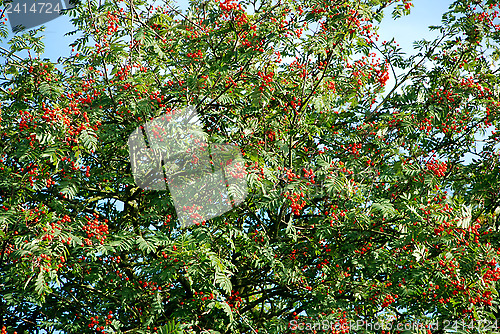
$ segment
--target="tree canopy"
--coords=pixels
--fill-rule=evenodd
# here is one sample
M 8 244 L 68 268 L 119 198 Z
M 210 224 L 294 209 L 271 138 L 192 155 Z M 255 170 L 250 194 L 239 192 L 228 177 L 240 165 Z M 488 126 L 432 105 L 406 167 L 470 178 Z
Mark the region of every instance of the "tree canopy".
M 190 1 L 188 10 L 180 10 L 174 2 L 156 3 L 143 0 L 83 0 L 67 12 L 75 28 L 71 55 L 54 62 L 43 58 L 43 28 L 11 34 L 3 23 L 0 33 L 10 46 L 1 68 L 0 105 L 0 327 L 3 333 L 295 333 L 303 332 L 354 333 L 397 333 L 396 323 L 422 324 L 423 333 L 467 332 L 475 333 L 495 331 L 498 312 L 500 183 L 498 115 L 500 104 L 498 87 L 500 24 L 497 0 L 456 0 L 442 17 L 436 40 L 415 41 L 413 54 L 404 53 L 395 40 L 381 41 L 376 33 L 381 21 L 412 14 L 409 0 L 220 0 Z M 235 177 L 245 180 L 248 194 L 234 208 L 214 218 L 181 225 L 171 190 L 143 190 L 134 179 L 128 143 L 130 134 L 150 120 L 171 115 L 194 106 L 207 144 L 238 147 L 243 161 Z M 241 188 L 227 187 L 230 196 L 242 198 Z M 369 327 L 378 322 L 390 327 Z M 320 323 L 329 329 L 311 326 Z

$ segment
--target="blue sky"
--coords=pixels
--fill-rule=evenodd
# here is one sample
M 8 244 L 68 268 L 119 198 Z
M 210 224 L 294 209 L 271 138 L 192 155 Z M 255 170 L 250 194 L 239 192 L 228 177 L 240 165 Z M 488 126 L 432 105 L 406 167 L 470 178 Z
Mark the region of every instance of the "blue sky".
M 411 15 L 395 20 L 388 15 L 384 20 L 380 30 L 381 40 L 390 40 L 393 36 L 404 50 L 409 53 L 412 52 L 412 45 L 414 41 L 422 38 L 431 39 L 437 34 L 429 32 L 428 25 L 440 25 L 441 16 L 452 2 L 451 0 L 414 0 L 414 5 Z M 46 51 L 44 57 L 48 58 L 55 62 L 61 56 L 69 56 L 71 49 L 68 45 L 75 40 L 75 35 L 71 36 L 64 36 L 65 33 L 75 29 L 70 21 L 69 17 L 64 16 L 53 20 L 45 24 L 45 37 L 44 42 L 46 47 Z M 188 3 L 186 0 L 181 0 L 176 3 L 182 8 L 186 8 Z M 4 40 L 0 45 L 6 48 L 8 44 Z
M 449 0 L 413 0 L 414 6 L 410 15 L 396 20 L 387 15 L 381 25 L 381 28 L 379 32 L 381 40 L 390 40 L 393 36 L 403 49 L 409 53 L 413 50 L 412 46 L 414 41 L 424 38 L 430 40 L 437 36 L 437 32 L 430 32 L 427 26 L 434 25 L 440 25 L 442 14 L 446 12 L 453 1 Z

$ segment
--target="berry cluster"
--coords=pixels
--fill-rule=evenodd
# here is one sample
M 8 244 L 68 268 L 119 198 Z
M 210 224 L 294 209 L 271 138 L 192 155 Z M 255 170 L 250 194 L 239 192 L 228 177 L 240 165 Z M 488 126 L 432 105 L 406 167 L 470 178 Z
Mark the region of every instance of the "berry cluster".
M 435 160 L 434 159 L 432 160 L 426 164 L 428 170 L 432 171 L 437 177 L 441 177 L 444 176 L 447 170 L 447 165 L 445 162 L 439 163 Z
M 300 211 L 305 207 L 306 203 L 302 198 L 304 197 L 304 193 L 302 192 L 299 194 L 286 192 L 285 194 L 286 198 L 290 200 L 292 202 L 290 206 L 292 210 L 292 212 L 296 215 L 300 215 Z
M 240 306 L 242 302 L 242 298 L 238 296 L 240 292 L 232 290 L 231 292 L 231 296 L 228 297 L 228 301 L 227 302 L 230 307 L 235 309 L 239 307 Z
M 107 237 L 106 236 L 106 234 L 110 233 L 108 231 L 107 219 L 104 220 L 104 222 L 100 222 L 96 216 L 93 220 L 89 217 L 86 217 L 88 221 L 87 221 L 86 225 L 83 226 L 82 229 L 87 235 L 86 243 L 89 244 L 90 238 L 95 237 L 102 245 Z
M 384 303 L 383 301 L 382 306 L 384 308 L 389 306 L 391 304 L 395 302 L 395 298 L 398 298 L 398 295 L 395 295 L 393 296 L 389 294 L 387 294 L 384 299 Z

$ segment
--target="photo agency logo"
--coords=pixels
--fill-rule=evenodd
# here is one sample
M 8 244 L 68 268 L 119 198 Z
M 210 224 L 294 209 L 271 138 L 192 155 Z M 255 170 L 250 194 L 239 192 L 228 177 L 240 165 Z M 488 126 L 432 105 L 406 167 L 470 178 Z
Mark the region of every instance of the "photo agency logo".
M 3 13 L 7 15 L 10 26 L 13 32 L 29 29 L 39 26 L 59 17 L 64 10 L 68 10 L 74 8 L 75 4 L 75 0 L 12 0 L 12 1 L 3 1 Z
M 245 164 L 240 150 L 236 145 L 226 144 L 208 144 L 207 135 L 203 130 L 196 111 L 194 107 L 188 107 L 181 111 L 172 110 L 170 114 L 158 117 L 136 128 L 128 140 L 129 152 L 133 176 L 138 187 L 147 190 L 165 191 L 168 187 L 172 197 L 179 221 L 183 227 L 201 223 L 229 211 L 242 202 L 247 196 L 247 190 Z

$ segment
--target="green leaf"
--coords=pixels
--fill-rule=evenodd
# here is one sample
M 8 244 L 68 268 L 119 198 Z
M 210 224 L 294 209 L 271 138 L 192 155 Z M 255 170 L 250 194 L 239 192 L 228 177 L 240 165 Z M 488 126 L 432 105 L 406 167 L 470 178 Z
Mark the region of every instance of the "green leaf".
M 158 328 L 158 334 L 181 334 L 183 333 L 181 329 L 180 328 L 179 323 L 173 320 L 171 320 L 166 324 Z
M 232 289 L 232 285 L 230 280 L 224 273 L 217 271 L 216 270 L 215 277 L 215 282 L 228 294 L 230 294 Z
M 52 98 L 56 98 L 60 96 L 63 92 L 64 91 L 62 87 L 52 84 L 44 82 L 40 84 L 39 88 L 41 95 L 47 97 Z
M 40 271 L 35 282 L 35 290 L 39 296 L 40 297 L 43 299 L 47 289 L 46 283 L 44 275 L 42 271 Z
M 60 192 L 69 199 L 73 199 L 76 195 L 78 193 L 78 189 L 76 185 L 76 184 L 68 182 L 69 181 L 62 181 L 60 184 Z
M 97 136 L 91 129 L 85 129 L 84 131 L 83 129 L 79 136 L 79 139 L 82 143 L 84 148 L 90 151 L 94 151 L 97 149 L 97 145 L 98 141 Z
M 155 247 L 154 244 L 148 241 L 144 238 L 142 236 L 138 236 L 137 239 L 137 243 L 140 249 L 146 253 L 146 254 L 151 253 L 155 251 Z

